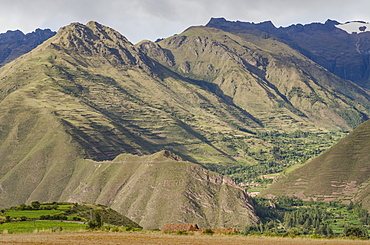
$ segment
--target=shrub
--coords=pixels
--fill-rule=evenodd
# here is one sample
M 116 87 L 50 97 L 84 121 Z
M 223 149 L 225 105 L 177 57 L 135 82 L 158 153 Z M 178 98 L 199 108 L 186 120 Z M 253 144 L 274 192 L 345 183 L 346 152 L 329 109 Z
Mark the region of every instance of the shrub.
M 344 229 L 343 235 L 349 237 L 354 237 L 363 238 L 368 237 L 368 234 L 366 228 L 362 227 L 358 227 L 352 226 Z
M 6 223 L 11 222 L 11 217 L 10 216 L 6 216 L 5 219 L 5 221 Z
M 64 229 L 62 227 L 58 226 L 52 228 L 52 232 L 62 231 Z
M 88 226 L 87 228 L 91 230 L 97 229 L 100 228 L 99 224 L 94 220 L 89 220 L 88 222 Z
M 36 201 L 33 201 L 31 204 L 32 208 L 36 210 L 40 209 L 40 205 L 41 206 L 40 202 Z
M 178 235 L 187 235 L 189 234 L 185 231 L 180 230 L 175 233 Z
M 203 233 L 203 234 L 212 235 L 214 234 L 214 231 L 211 229 L 208 228 L 204 230 Z
M 119 232 L 120 231 L 118 227 L 112 227 L 110 230 L 110 231 L 115 232 Z

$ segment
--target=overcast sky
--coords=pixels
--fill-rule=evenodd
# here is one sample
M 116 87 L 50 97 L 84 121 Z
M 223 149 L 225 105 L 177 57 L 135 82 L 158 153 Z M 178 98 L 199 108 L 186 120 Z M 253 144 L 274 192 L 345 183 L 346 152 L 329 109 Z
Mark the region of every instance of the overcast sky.
M 346 0 L 243 0 L 0 0 L 0 33 L 18 29 L 27 33 L 39 28 L 43 29 L 48 28 L 56 31 L 61 27 L 74 22 L 79 22 L 85 24 L 91 19 L 115 29 L 128 38 L 131 42 L 136 43 L 144 39 L 155 41 L 157 38 L 168 37 L 180 33 L 189 26 L 205 25 L 211 17 L 224 17 L 229 20 L 237 20 L 257 23 L 262 21 L 271 20 L 277 27 L 300 23 L 304 24 L 314 22 L 325 22 L 328 18 L 342 22 L 357 20 L 370 21 L 370 0 L 358 0 L 354 1 Z

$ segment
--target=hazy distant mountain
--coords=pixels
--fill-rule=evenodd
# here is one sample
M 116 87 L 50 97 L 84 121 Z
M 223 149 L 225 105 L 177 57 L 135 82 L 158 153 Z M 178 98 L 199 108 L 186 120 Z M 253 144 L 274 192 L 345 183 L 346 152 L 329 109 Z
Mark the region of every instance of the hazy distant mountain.
M 344 24 L 331 20 L 327 20 L 324 24 L 320 23 L 313 23 L 304 25 L 298 24 L 287 27 L 276 28 L 271 22 L 256 23 L 240 22 L 234 22 L 228 21 L 223 18 L 212 18 L 207 26 L 216 28 L 235 33 L 248 33 L 264 37 L 274 37 L 284 42 L 299 51 L 306 56 L 342 78 L 350 80 L 362 86 L 369 88 L 370 84 L 370 30 L 367 23 L 363 22 L 349 22 Z
M 46 40 L 55 35 L 56 32 L 54 32 L 49 29 L 42 30 L 37 28 L 34 32 L 26 34 L 18 30 L 16 31 L 9 31 L 0 34 L 0 67 L 9 62 L 30 51 Z

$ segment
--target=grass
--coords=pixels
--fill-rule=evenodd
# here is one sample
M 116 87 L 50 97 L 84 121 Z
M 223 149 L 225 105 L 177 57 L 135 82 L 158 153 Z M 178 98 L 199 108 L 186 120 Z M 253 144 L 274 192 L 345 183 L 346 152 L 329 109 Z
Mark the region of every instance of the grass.
M 46 215 L 52 215 L 59 214 L 63 211 L 59 209 L 57 210 L 10 210 L 5 212 L 5 216 L 9 216 L 12 218 L 19 218 L 23 216 L 24 216 L 30 219 L 37 219 L 41 217 L 39 216 Z
M 86 224 L 68 222 L 64 221 L 20 221 L 18 222 L 13 222 L 0 224 L 0 232 L 3 233 L 4 231 L 11 234 L 14 233 L 29 233 L 34 232 L 34 230 L 42 231 L 45 230 L 50 230 L 50 231 L 58 227 L 66 231 L 75 231 L 82 230 L 86 229 Z

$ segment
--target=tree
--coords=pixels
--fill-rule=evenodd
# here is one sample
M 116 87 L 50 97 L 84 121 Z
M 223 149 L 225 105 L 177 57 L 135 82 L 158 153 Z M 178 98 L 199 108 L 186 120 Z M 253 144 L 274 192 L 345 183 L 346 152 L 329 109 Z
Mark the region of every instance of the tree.
M 95 220 L 99 228 L 103 226 L 103 221 L 102 217 L 98 211 L 96 211 L 95 214 Z
M 94 219 L 93 219 L 88 222 L 88 228 L 91 229 L 98 229 L 102 227 L 103 225 L 103 221 L 102 217 L 98 211 L 96 210 L 95 209 L 94 216 L 95 216 Z
M 20 205 L 20 210 L 26 210 L 27 209 L 27 205 L 23 203 L 23 204 Z
M 357 227 L 353 226 L 351 227 L 345 228 L 344 233 L 343 231 L 344 236 L 353 237 L 367 237 L 368 235 L 366 228 L 362 227 Z
M 36 210 L 40 209 L 41 204 L 40 203 L 39 201 L 33 201 L 31 204 L 32 208 Z
M 6 224 L 7 223 L 11 221 L 11 217 L 10 216 L 6 216 L 5 219 Z

